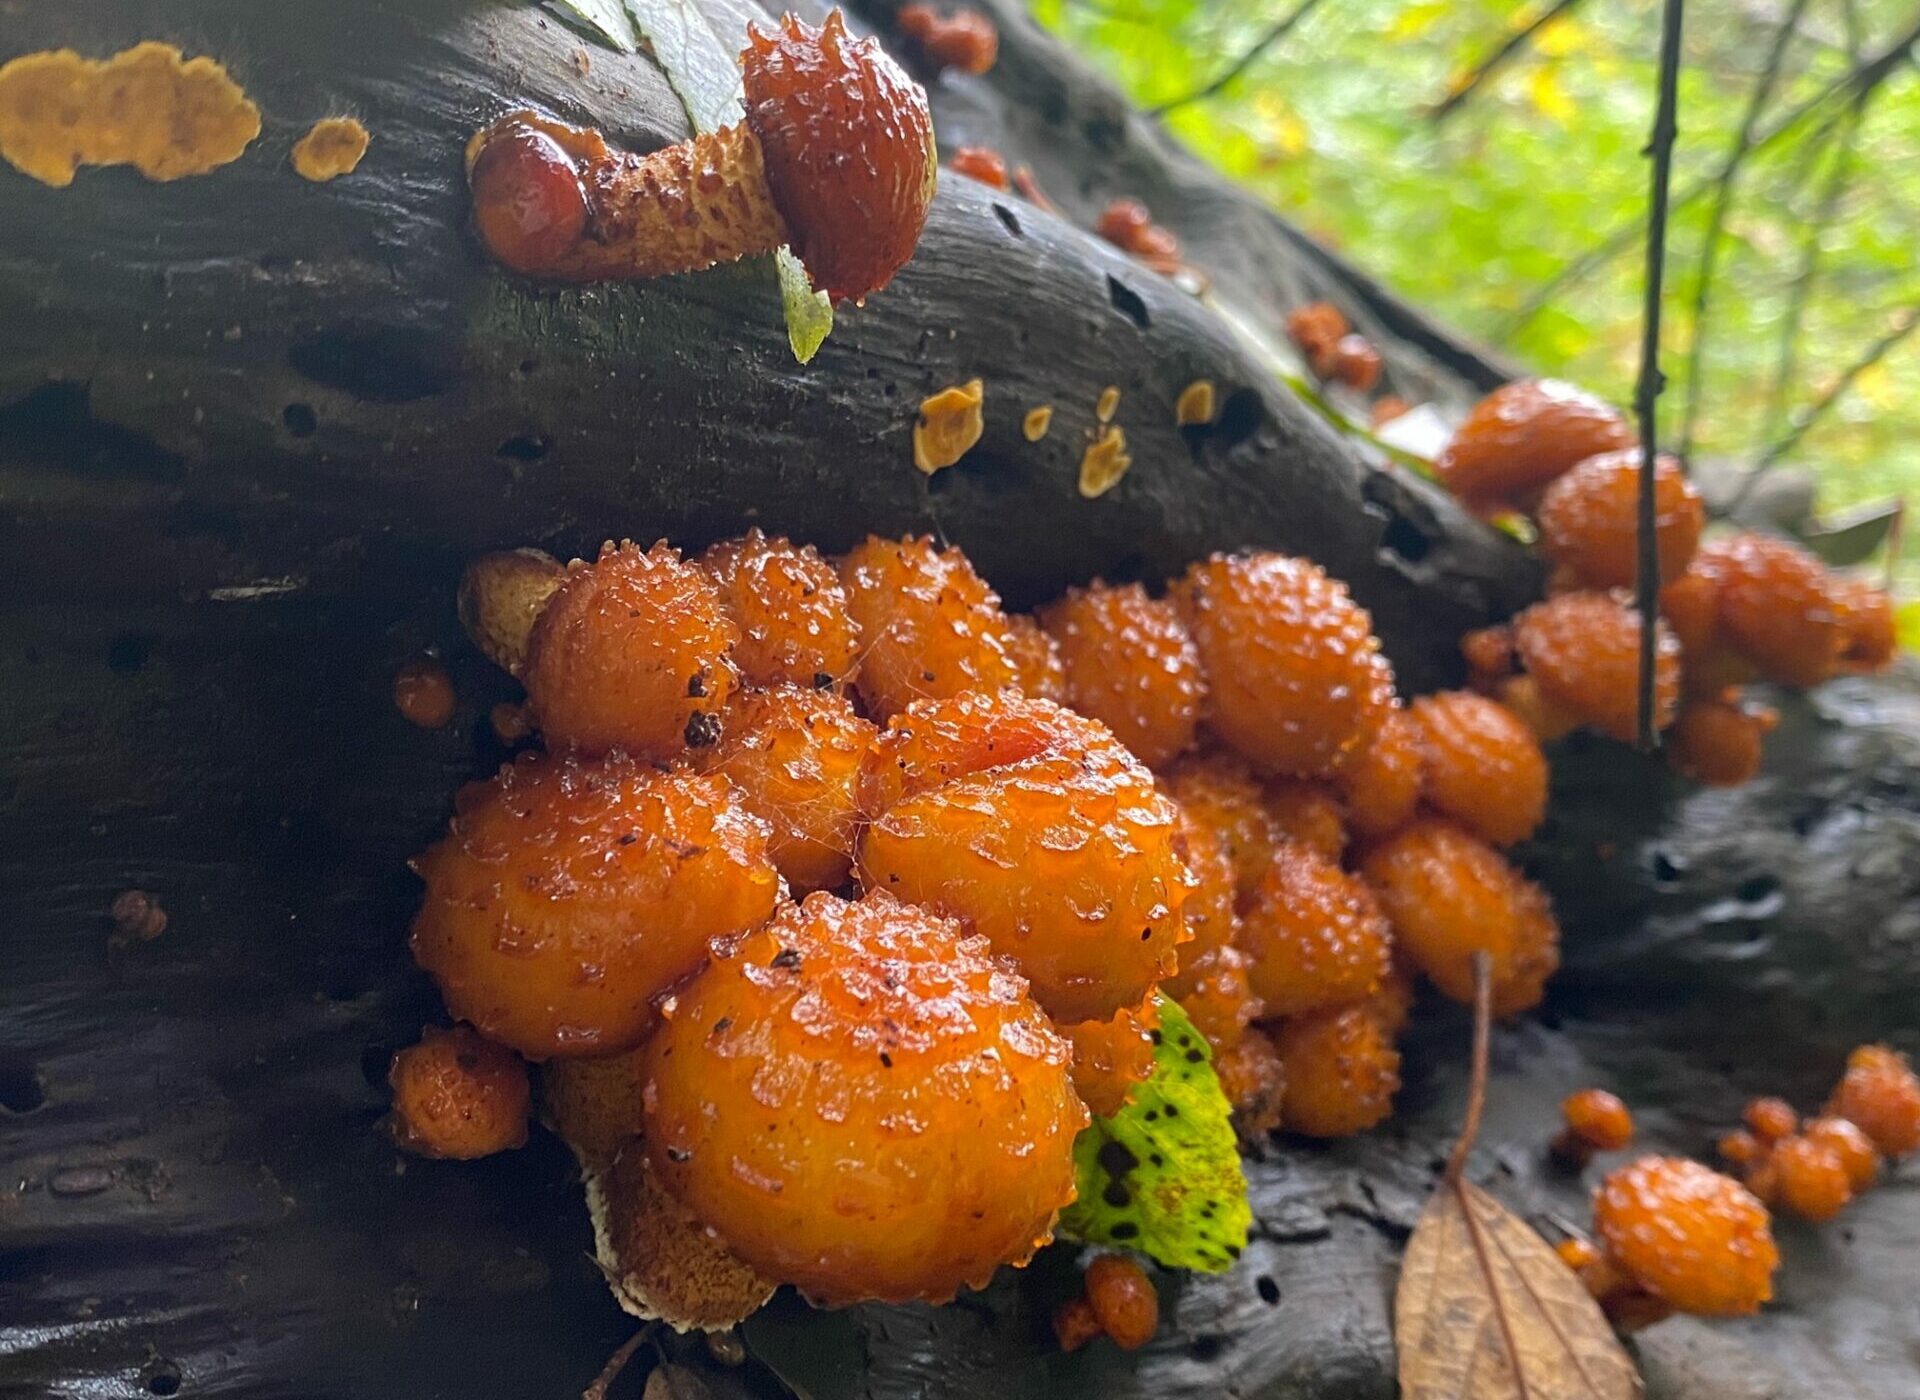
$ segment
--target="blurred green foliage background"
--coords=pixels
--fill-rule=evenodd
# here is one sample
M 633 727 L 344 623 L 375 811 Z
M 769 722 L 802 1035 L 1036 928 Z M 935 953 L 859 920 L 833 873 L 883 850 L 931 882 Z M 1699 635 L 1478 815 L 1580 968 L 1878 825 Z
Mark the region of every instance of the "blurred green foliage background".
M 1628 403 L 1638 365 L 1648 164 L 1640 155 L 1652 120 L 1659 0 L 1337 0 L 1310 4 L 1278 40 L 1261 41 L 1303 7 L 1299 0 L 1033 0 L 1034 15 L 1111 74 L 1144 107 L 1173 103 L 1164 121 L 1195 150 L 1407 297 L 1530 365 Z M 1662 446 L 1689 439 L 1691 460 L 1749 463 L 1768 457 L 1815 474 L 1822 513 L 1913 494 L 1920 483 L 1920 332 L 1905 338 L 1920 310 L 1920 76 L 1912 60 L 1920 19 L 1916 0 L 1694 0 L 1687 7 L 1669 263 Z M 1719 236 L 1700 315 L 1704 245 L 1725 187 Z M 1730 186 L 1720 177 L 1746 128 L 1756 138 Z M 1515 39 L 1511 52 L 1464 96 L 1458 96 L 1490 56 Z M 1920 592 L 1920 557 L 1901 562 L 1902 593 Z M 1243 72 L 1215 93 L 1187 100 L 1253 53 Z M 1690 358 L 1700 352 L 1690 420 Z

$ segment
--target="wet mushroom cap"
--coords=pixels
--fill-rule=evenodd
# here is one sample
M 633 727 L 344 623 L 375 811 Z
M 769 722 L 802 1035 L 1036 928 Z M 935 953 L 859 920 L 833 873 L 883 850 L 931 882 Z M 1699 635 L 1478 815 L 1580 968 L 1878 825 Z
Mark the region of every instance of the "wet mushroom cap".
M 503 264 L 516 271 L 535 272 L 551 266 L 581 238 L 589 217 L 587 198 L 575 160 L 552 136 L 523 121 L 509 119 L 490 131 L 475 157 L 470 175 L 476 227 L 488 248 Z
M 767 180 L 798 254 L 815 284 L 836 301 L 861 299 L 885 286 L 914 253 L 936 182 L 935 143 L 925 94 L 871 38 L 854 40 L 835 10 L 818 30 L 788 13 L 774 32 L 753 24 L 742 57 L 748 123 L 763 147 Z

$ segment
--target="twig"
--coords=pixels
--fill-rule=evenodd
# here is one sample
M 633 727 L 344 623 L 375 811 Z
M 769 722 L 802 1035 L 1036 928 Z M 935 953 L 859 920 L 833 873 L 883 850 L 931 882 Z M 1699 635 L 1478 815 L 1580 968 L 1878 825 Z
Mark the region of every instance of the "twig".
M 1805 230 L 1799 269 L 1792 282 L 1787 309 L 1782 321 L 1778 358 L 1763 420 L 1765 434 L 1770 437 L 1780 432 L 1785 421 L 1792 379 L 1796 369 L 1800 327 L 1817 278 L 1823 234 L 1834 218 L 1851 177 L 1853 143 L 1861 127 L 1872 95 L 1868 92 L 1850 108 L 1849 120 L 1839 132 L 1830 166 L 1813 215 Z
M 1135 12 L 1131 12 L 1103 3 L 1098 0 L 1064 0 L 1070 8 L 1080 9 L 1106 20 L 1135 25 L 1148 25 L 1155 22 Z
M 1784 65 L 1784 59 L 1808 0 L 1794 0 L 1777 28 L 1726 161 L 1703 237 L 1692 305 L 1691 338 L 1686 368 L 1686 391 L 1683 421 L 1676 451 L 1682 462 L 1690 460 L 1701 403 L 1701 382 L 1704 369 L 1710 301 L 1725 221 L 1742 167 L 1751 149 L 1761 114 L 1773 94 Z
M 582 1400 L 605 1400 L 611 1388 L 640 1346 L 647 1341 L 651 1333 L 651 1328 L 643 1327 L 636 1332 L 611 1355 L 600 1373 L 582 1394 Z
M 1445 119 L 1462 105 L 1542 29 L 1576 5 L 1581 0 L 1555 0 L 1518 30 L 1511 32 L 1501 44 L 1483 60 L 1437 104 L 1427 112 L 1428 119 L 1437 124 Z
M 1301 0 L 1296 8 L 1271 26 L 1237 59 L 1207 84 L 1184 95 L 1148 109 L 1147 116 L 1161 117 L 1179 108 L 1217 95 L 1249 69 L 1267 50 L 1282 39 L 1317 7 L 1322 0 Z
M 1797 416 L 1788 431 L 1761 454 L 1729 506 L 1730 510 L 1743 501 L 1753 480 L 1793 449 L 1848 391 L 1860 376 L 1879 363 L 1920 327 L 1920 302 L 1906 308 L 1896 326 L 1878 339 L 1842 373 L 1820 398 Z
M 1876 88 L 1903 63 L 1920 39 L 1920 18 L 1912 27 L 1878 54 L 1854 66 L 1806 101 L 1784 113 L 1754 138 L 1747 157 L 1768 149 L 1837 96 L 1853 93 L 1857 96 Z M 1634 244 L 1642 226 L 1637 221 L 1624 222 L 1601 242 L 1563 267 L 1543 284 L 1494 332 L 1494 339 L 1508 340 L 1544 310 L 1564 288 L 1580 281 Z M 1674 209 L 1686 208 L 1714 188 L 1725 173 L 1721 169 L 1686 186 L 1671 202 Z
M 1469 1095 L 1462 1129 L 1449 1155 L 1443 1177 L 1450 1184 L 1457 1186 L 1463 1175 L 1467 1158 L 1478 1135 L 1484 1110 L 1487 1090 L 1491 1011 L 1491 955 L 1483 949 L 1472 955 L 1474 983 L 1473 1030 Z
M 1664 0 L 1659 62 L 1658 101 L 1647 153 L 1651 156 L 1652 170 L 1646 250 L 1642 353 L 1634 401 L 1642 440 L 1638 499 L 1636 596 L 1641 617 L 1638 710 L 1638 736 L 1641 749 L 1656 749 L 1655 682 L 1658 595 L 1660 586 L 1656 512 L 1657 400 L 1666 382 L 1659 363 L 1661 314 L 1672 157 L 1677 130 L 1678 77 L 1685 0 Z

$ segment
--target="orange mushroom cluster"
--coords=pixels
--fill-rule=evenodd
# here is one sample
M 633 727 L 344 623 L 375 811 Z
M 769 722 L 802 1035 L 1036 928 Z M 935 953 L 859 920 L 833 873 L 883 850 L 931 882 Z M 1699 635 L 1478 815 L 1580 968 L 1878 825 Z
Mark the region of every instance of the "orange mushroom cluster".
M 1551 573 L 1548 597 L 1501 626 L 1468 635 L 1462 642 L 1476 688 L 1503 701 L 1545 740 L 1584 726 L 1626 742 L 1635 739 L 1638 724 L 1641 627 L 1629 593 L 1636 580 L 1641 457 L 1633 431 L 1617 408 L 1556 380 L 1522 380 L 1503 386 L 1475 405 L 1435 465 L 1442 482 L 1481 515 L 1531 514 Z M 1833 572 L 1792 540 L 1748 532 L 1707 536 L 1703 501 L 1676 461 L 1662 455 L 1654 466 L 1655 546 L 1661 582 L 1655 647 L 1654 720 L 1670 764 L 1691 779 L 1714 786 L 1738 785 L 1758 773 L 1764 737 L 1777 723 L 1773 711 L 1746 699 L 1741 688 L 1755 679 L 1803 689 L 1844 673 L 1884 669 L 1895 654 L 1892 606 L 1885 591 Z
M 1719 1154 L 1741 1171 L 1749 1188 L 1769 1205 L 1813 1222 L 1828 1221 L 1879 1180 L 1882 1159 L 1897 1159 L 1920 1148 L 1920 1080 L 1905 1057 L 1883 1045 L 1864 1045 L 1851 1052 L 1841 1078 L 1818 1115 L 1802 1120 L 1792 1105 L 1777 1097 L 1754 1098 L 1745 1108 L 1743 1125 L 1720 1138 Z
M 936 75 L 949 69 L 977 76 L 989 72 L 998 60 L 999 32 L 989 17 L 974 9 L 961 7 L 944 14 L 930 4 L 915 3 L 902 6 L 895 15 L 895 27 L 914 45 L 927 68 Z
M 1136 198 L 1115 198 L 1105 207 L 1096 223 L 1095 232 L 1102 238 L 1164 275 L 1171 275 L 1182 267 L 1180 244 L 1176 236 L 1153 221 L 1148 208 Z
M 1473 953 L 1491 953 L 1501 1014 L 1532 1006 L 1557 962 L 1557 928 L 1545 898 L 1499 850 L 1531 834 L 1544 812 L 1547 767 L 1531 730 L 1495 701 L 1461 690 L 1401 705 L 1367 613 L 1315 564 L 1270 553 L 1202 559 L 1156 595 L 1138 584 L 1077 587 L 1033 617 L 1010 615 L 964 555 L 923 538 L 868 538 L 838 560 L 754 532 L 688 560 L 668 546 L 613 545 L 564 569 L 521 553 L 478 560 L 462 593 L 468 628 L 527 684 L 526 716 L 548 745 L 462 795 L 451 834 L 417 863 L 428 887 L 414 946 L 458 1017 L 530 1059 L 618 1054 L 658 1038 L 663 996 L 680 1004 L 730 949 L 801 894 L 853 887 L 898 902 L 871 916 L 898 923 L 906 909 L 933 910 L 985 944 L 1070 1049 L 1077 1100 L 1111 1113 L 1151 1069 L 1155 989 L 1166 989 L 1208 1037 L 1244 1129 L 1344 1136 L 1387 1117 L 1398 1082 L 1397 1036 L 1421 973 L 1452 997 L 1470 999 Z M 748 1256 L 771 1276 L 795 1278 L 796 1264 Z
M 1647 1156 L 1608 1172 L 1595 1194 L 1592 1241 L 1576 1235 L 1561 1242 L 1557 1251 L 1621 1331 L 1634 1331 L 1679 1312 L 1710 1316 L 1751 1314 L 1772 1297 L 1772 1277 L 1781 1259 L 1771 1234 L 1771 1209 L 1817 1223 L 1829 1221 L 1880 1179 L 1883 1162 L 1920 1149 L 1920 1078 L 1903 1056 L 1883 1045 L 1863 1045 L 1850 1054 L 1841 1078 L 1819 1113 L 1803 1120 L 1790 1103 L 1778 1097 L 1756 1097 L 1746 1105 L 1741 1126 L 1720 1137 L 1717 1151 L 1741 1176 L 1742 1181 L 1686 1159 Z M 1632 1118 L 1624 1103 L 1608 1092 L 1588 1088 L 1570 1096 L 1563 1105 L 1566 1126 L 1551 1144 L 1556 1158 L 1581 1167 L 1597 1152 L 1621 1150 L 1632 1140 Z
M 1379 382 L 1384 362 L 1378 349 L 1365 337 L 1353 331 L 1345 313 L 1328 301 L 1319 301 L 1297 308 L 1287 316 L 1288 336 L 1307 361 L 1315 377 L 1323 382 L 1336 381 L 1362 394 L 1370 393 Z M 1406 411 L 1405 403 L 1386 395 L 1380 405 L 1388 411 L 1382 416 L 1376 415 L 1376 425 Z
M 1073 1191 L 1071 1143 L 1089 1113 L 1117 1112 L 1152 1068 L 1160 992 L 1174 998 L 1206 1037 L 1243 1133 L 1357 1134 L 1390 1115 L 1416 979 L 1470 1002 L 1476 953 L 1489 955 L 1496 1015 L 1534 1006 L 1558 963 L 1558 929 L 1547 898 L 1503 854 L 1543 820 L 1548 766 L 1528 717 L 1475 690 L 1400 700 L 1367 611 L 1311 561 L 1259 552 L 1202 558 L 1159 589 L 1094 581 L 1025 616 L 1010 614 L 964 554 L 926 538 L 867 538 L 838 559 L 755 531 L 689 559 L 667 545 L 614 544 L 566 567 L 527 551 L 476 560 L 462 589 L 462 618 L 478 643 L 525 682 L 524 722 L 545 741 L 459 796 L 449 834 L 415 863 L 427 887 L 412 944 L 468 1036 L 483 1037 L 510 1061 L 619 1062 L 634 1086 L 630 1128 L 652 1182 L 758 1280 L 795 1283 L 820 1300 L 943 1298 L 1042 1244 Z
M 1101 1254 L 1090 1262 L 1084 1274 L 1084 1292 L 1059 1307 L 1053 1315 L 1053 1327 L 1061 1350 L 1072 1353 L 1103 1334 L 1122 1350 L 1137 1350 L 1152 1338 L 1159 1321 L 1159 1298 L 1153 1283 L 1137 1262 L 1123 1255 Z
M 1630 1333 L 1679 1312 L 1712 1317 L 1748 1316 L 1772 1297 L 1772 1280 L 1780 1259 L 1767 1206 L 1740 1183 L 1697 1162 L 1675 1157 L 1642 1156 L 1608 1173 L 1594 1195 L 1592 1241 L 1576 1237 L 1563 1240 L 1557 1250 L 1619 1330 Z

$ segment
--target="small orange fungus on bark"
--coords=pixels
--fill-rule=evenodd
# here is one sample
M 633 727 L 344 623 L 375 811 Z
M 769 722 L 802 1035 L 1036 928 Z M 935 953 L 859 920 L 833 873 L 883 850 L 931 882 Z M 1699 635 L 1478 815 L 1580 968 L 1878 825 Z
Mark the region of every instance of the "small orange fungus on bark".
M 964 384 L 945 388 L 922 402 L 913 435 L 914 461 L 919 470 L 928 475 L 957 463 L 980 439 L 984 430 L 984 382 L 976 378 Z
M 1212 422 L 1216 413 L 1216 390 L 1212 380 L 1202 379 L 1189 384 L 1182 392 L 1176 402 L 1175 411 L 1176 425 L 1180 427 L 1202 425 Z
M 203 55 L 187 61 L 179 47 L 148 40 L 104 60 L 89 59 L 70 49 L 23 54 L 0 66 L 0 156 L 28 176 L 57 189 L 71 184 L 80 166 L 130 164 L 150 180 L 167 181 L 207 173 L 238 158 L 260 131 L 260 111 L 220 63 Z
M 328 117 L 317 122 L 292 148 L 291 161 L 296 172 L 309 181 L 325 182 L 352 172 L 364 157 L 370 142 L 369 132 L 361 122 L 351 117 Z
M 1123 477 L 1133 463 L 1127 451 L 1124 431 L 1117 427 L 1109 427 L 1086 448 L 1081 461 L 1078 488 L 1084 498 L 1093 499 L 1105 494 Z

